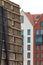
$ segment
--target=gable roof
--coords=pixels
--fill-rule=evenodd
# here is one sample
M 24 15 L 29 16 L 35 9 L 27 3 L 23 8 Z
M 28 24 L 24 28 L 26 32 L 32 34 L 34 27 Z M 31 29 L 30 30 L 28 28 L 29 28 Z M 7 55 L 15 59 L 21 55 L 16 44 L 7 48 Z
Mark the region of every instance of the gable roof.
M 39 22 L 37 21 L 41 18 L 42 14 L 30 14 L 29 12 L 25 12 L 26 15 L 32 24 L 33 25 L 35 25 L 35 22 Z
M 38 22 L 38 21 L 42 15 L 43 14 L 33 14 L 32 17 L 33 15 L 34 23 L 37 22 Z
M 32 24 L 33 26 L 34 24 L 32 15 L 28 12 L 25 12 L 26 15 Z

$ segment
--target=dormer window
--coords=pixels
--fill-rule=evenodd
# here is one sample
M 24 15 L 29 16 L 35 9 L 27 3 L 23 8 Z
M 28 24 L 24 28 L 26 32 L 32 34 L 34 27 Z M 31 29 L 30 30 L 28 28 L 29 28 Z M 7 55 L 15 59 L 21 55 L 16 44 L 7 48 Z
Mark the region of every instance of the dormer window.
M 37 17 L 36 15 L 36 19 L 40 18 L 40 15 L 38 15 Z

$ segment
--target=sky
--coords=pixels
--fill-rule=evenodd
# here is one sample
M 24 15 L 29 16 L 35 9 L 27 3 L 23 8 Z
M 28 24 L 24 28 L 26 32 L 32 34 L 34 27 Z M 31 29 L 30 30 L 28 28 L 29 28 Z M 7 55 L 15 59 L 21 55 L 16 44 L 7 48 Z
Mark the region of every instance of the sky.
M 20 5 L 21 11 L 23 9 L 24 12 L 30 12 L 32 14 L 42 14 L 43 12 L 43 0 L 10 0 L 13 2 Z

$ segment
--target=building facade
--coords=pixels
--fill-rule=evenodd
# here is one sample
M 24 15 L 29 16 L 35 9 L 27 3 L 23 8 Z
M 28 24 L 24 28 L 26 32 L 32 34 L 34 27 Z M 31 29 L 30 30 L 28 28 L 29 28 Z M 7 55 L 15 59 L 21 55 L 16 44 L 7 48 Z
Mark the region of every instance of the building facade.
M 27 13 L 22 10 L 21 13 L 21 19 L 20 17 L 21 21 L 21 34 L 23 37 L 23 65 L 33 65 L 33 23 L 31 22 L 33 22 L 31 18 L 33 17 L 29 14 L 31 13 Z
M 34 28 L 34 65 L 43 65 L 43 15 L 42 13 L 41 18 L 39 15 L 39 19 L 40 20 L 36 21 L 38 23 L 35 23 Z
M 0 0 L 0 65 L 22 65 L 23 61 L 22 60 L 22 43 L 21 30 L 20 16 L 20 9 L 19 5 L 16 4 L 8 0 Z

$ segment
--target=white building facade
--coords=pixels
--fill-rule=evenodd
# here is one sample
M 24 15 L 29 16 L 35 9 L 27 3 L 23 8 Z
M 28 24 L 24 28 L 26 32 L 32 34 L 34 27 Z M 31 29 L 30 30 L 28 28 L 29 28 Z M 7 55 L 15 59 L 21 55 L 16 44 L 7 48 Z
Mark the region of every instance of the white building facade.
M 33 65 L 33 26 L 30 20 L 26 15 L 24 11 L 22 9 L 21 14 L 21 33 L 23 36 L 23 65 Z

